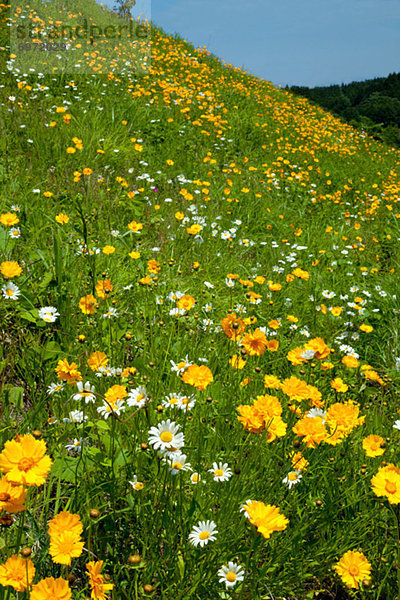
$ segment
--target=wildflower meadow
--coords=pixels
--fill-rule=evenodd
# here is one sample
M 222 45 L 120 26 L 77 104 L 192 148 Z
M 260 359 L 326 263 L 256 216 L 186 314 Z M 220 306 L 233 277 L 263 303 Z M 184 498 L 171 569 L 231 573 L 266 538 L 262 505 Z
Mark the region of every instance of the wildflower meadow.
M 0 600 L 138 599 L 193 600 L 400 600 L 400 290 L 400 151 L 374 140 L 308 102 L 223 61 L 152 24 L 148 69 L 138 72 L 126 66 L 113 73 L 100 40 L 83 40 L 79 60 L 85 61 L 85 73 L 58 71 L 57 60 L 23 69 L 10 49 L 10 31 L 22 17 L 46 27 L 29 5 L 0 3 L 0 474 Z M 71 21 L 89 9 L 93 23 L 104 18 L 104 9 L 90 0 L 75 0 Z M 125 61 L 131 49 L 126 45 L 118 50 Z

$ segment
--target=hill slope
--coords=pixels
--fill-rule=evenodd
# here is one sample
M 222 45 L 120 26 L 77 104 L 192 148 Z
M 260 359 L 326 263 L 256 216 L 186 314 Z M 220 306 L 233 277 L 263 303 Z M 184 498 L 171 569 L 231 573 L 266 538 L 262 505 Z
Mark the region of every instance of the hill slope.
M 45 577 L 63 578 L 74 599 L 90 594 L 86 562 L 105 560 L 103 567 L 114 583 L 113 598 L 224 599 L 234 583 L 233 597 L 248 600 L 268 598 L 348 598 L 348 587 L 360 587 L 372 598 L 390 598 L 397 583 L 396 519 L 390 508 L 399 502 L 400 476 L 386 464 L 400 465 L 397 428 L 400 352 L 398 330 L 399 218 L 399 152 L 370 138 L 303 99 L 232 66 L 152 25 L 151 71 L 102 73 L 101 41 L 92 40 L 87 74 L 17 71 L 9 50 L 8 25 L 14 26 L 19 14 L 0 4 L 2 66 L 0 164 L 1 380 L 1 524 L 8 528 L 7 546 L 0 545 L 1 565 L 24 546 L 32 547 L 36 586 Z M 71 567 L 66 566 L 72 547 L 62 538 L 64 559 L 47 524 L 62 510 L 80 515 L 84 551 L 75 538 Z M 333 568 L 344 554 L 360 548 L 368 560 L 347 576 Z M 97 5 L 76 1 L 73 19 L 90 18 L 99 24 L 106 17 Z M 54 462 L 33 474 L 33 445 L 37 462 L 46 450 Z M 0 570 L 0 586 L 11 586 L 10 579 Z M 18 467 L 11 471 L 12 454 L 18 457 Z M 130 45 L 120 51 L 129 59 Z

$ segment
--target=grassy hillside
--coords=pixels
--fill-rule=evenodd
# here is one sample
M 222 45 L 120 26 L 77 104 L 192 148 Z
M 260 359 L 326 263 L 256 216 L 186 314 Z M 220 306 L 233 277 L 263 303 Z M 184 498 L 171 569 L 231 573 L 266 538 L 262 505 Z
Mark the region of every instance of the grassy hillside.
M 17 69 L 9 48 L 9 31 L 20 17 L 1 4 L 0 301 L 0 472 L 0 600 L 29 598 L 198 599 L 394 599 L 400 586 L 398 551 L 400 487 L 399 418 L 400 363 L 399 320 L 399 152 L 368 137 L 303 99 L 213 57 L 210 53 L 152 25 L 151 71 L 100 73 L 102 41 L 93 41 L 94 62 L 88 61 L 86 74 Z M 68 19 L 90 18 L 99 24 L 106 16 L 96 4 L 78 0 Z

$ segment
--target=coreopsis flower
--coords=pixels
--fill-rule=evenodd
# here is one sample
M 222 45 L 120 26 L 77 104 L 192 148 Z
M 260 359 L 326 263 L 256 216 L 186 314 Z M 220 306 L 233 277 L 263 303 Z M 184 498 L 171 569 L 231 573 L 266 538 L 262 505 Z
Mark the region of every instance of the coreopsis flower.
M 140 233 L 143 228 L 143 224 L 135 221 L 133 221 L 128 224 L 128 229 L 133 232 L 136 233 Z
M 264 353 L 267 346 L 267 340 L 264 332 L 257 328 L 254 332 L 250 332 L 245 334 L 241 339 L 240 343 L 244 348 L 249 355 L 261 356 Z
M 49 534 L 51 535 L 64 532 L 65 531 L 70 531 L 74 532 L 79 537 L 83 531 L 83 526 L 79 515 L 68 511 L 60 511 L 54 518 L 50 520 L 48 524 Z
M 194 526 L 189 536 L 189 541 L 192 545 L 196 546 L 200 545 L 202 547 L 207 544 L 211 541 L 215 541 L 217 532 L 216 525 L 213 521 L 208 520 L 206 521 L 199 521 L 198 526 Z
M 199 234 L 202 230 L 202 226 L 200 224 L 196 223 L 194 224 L 193 224 L 189 227 L 186 228 L 187 233 L 191 235 L 195 235 Z
M 57 532 L 53 530 L 50 534 L 50 542 L 49 553 L 51 556 L 54 563 L 67 565 L 71 565 L 71 558 L 78 558 L 82 553 L 84 545 L 84 542 L 81 541 L 80 536 L 73 531 L 66 530 L 62 532 Z
M 281 387 L 282 392 L 288 396 L 292 400 L 300 401 L 308 398 L 310 390 L 308 384 L 294 376 L 289 377 L 282 382 Z
M 362 446 L 366 453 L 367 457 L 373 457 L 380 456 L 386 451 L 382 446 L 385 440 L 381 436 L 372 434 L 363 439 Z
M 371 566 L 364 554 L 362 552 L 348 551 L 342 557 L 333 567 L 344 583 L 350 588 L 359 589 L 359 585 L 364 579 L 368 580 L 370 576 Z
M 314 358 L 321 360 L 325 359 L 331 352 L 329 348 L 325 343 L 322 338 L 318 337 L 308 341 L 305 345 L 303 349 L 310 349 L 314 350 Z
M 244 580 L 245 572 L 241 566 L 230 561 L 227 566 L 222 565 L 217 574 L 219 578 L 219 583 L 225 583 L 226 589 L 230 589 L 234 587 L 236 583 L 240 582 Z
M 392 463 L 384 467 L 379 468 L 377 473 L 371 480 L 372 488 L 375 494 L 380 497 L 385 496 L 388 500 L 390 504 L 400 504 L 400 469 Z
M 292 364 L 296 366 L 297 365 L 303 364 L 306 360 L 303 356 L 305 349 L 302 347 L 297 347 L 289 351 L 286 357 Z
M 213 473 L 213 477 L 214 481 L 218 481 L 222 482 L 227 481 L 232 477 L 232 470 L 229 468 L 228 463 L 221 463 L 223 462 L 218 463 L 214 462 L 211 469 L 207 470 L 211 473 Z
M 359 365 L 360 364 L 357 358 L 351 355 L 347 355 L 343 357 L 341 362 L 346 366 L 350 368 L 357 368 Z
M 56 222 L 57 222 L 60 224 L 66 224 L 68 223 L 70 219 L 69 216 L 63 213 L 59 213 L 55 218 Z
M 246 364 L 246 360 L 242 360 L 244 359 L 239 355 L 234 354 L 229 360 L 229 364 L 235 369 L 239 370 L 243 369 Z
M 44 483 L 52 465 L 52 461 L 50 457 L 45 454 L 47 449 L 46 444 L 43 440 L 38 440 L 28 433 L 13 440 L 5 442 L 4 448 L 0 455 L 0 470 L 8 481 L 17 485 L 38 486 Z
M 364 332 L 368 333 L 373 331 L 373 327 L 369 325 L 365 324 L 361 324 L 363 325 L 360 325 L 359 329 Z
M 246 326 L 242 319 L 236 316 L 236 312 L 232 314 L 228 314 L 222 321 L 222 328 L 226 336 L 230 339 L 237 340 L 241 337 L 245 330 Z
M 305 417 L 300 419 L 292 429 L 295 434 L 303 438 L 303 442 L 309 447 L 315 448 L 319 444 L 327 439 L 327 431 L 324 425 L 322 417 Z
M 264 378 L 264 386 L 268 389 L 280 389 L 281 385 L 279 378 L 274 375 L 265 375 Z
M 160 423 L 159 423 L 157 427 L 152 426 L 149 432 L 149 442 L 156 450 L 161 449 L 159 450 L 175 451 L 184 446 L 184 434 L 179 432 L 179 426 L 169 419 Z
M 48 307 L 43 307 L 39 309 L 38 316 L 46 322 L 51 323 L 55 322 L 56 320 L 60 315 L 55 307 L 47 306 Z
M 5 226 L 11 226 L 16 225 L 19 221 L 19 220 L 16 214 L 9 212 L 0 215 L 0 223 Z
M 79 307 L 80 309 L 83 314 L 94 314 L 95 310 L 95 308 L 98 304 L 97 300 L 96 299 L 92 294 L 88 294 L 80 299 L 79 303 Z
M 193 364 L 186 369 L 183 374 L 181 378 L 183 382 L 187 383 L 195 387 L 199 390 L 204 390 L 209 384 L 213 382 L 213 376 L 211 371 L 208 367 L 204 365 L 198 366 L 197 364 Z
M 193 297 L 187 294 L 181 296 L 177 302 L 177 307 L 186 311 L 190 310 L 194 305 L 196 301 Z
M 110 255 L 114 253 L 116 249 L 115 247 L 110 245 L 107 245 L 103 247 L 102 252 L 106 255 Z
M 103 299 L 107 297 L 112 291 L 113 290 L 113 286 L 110 279 L 102 279 L 97 282 L 96 287 L 96 292 L 97 296 Z
M 98 561 L 91 561 L 86 564 L 86 573 L 89 578 L 89 582 L 91 590 L 91 595 L 92 599 L 97 600 L 107 600 L 109 597 L 108 593 L 114 588 L 114 584 L 109 583 L 105 583 L 102 575 L 101 574 L 101 570 L 103 565 L 103 561 L 102 560 Z
M 30 596 L 30 600 L 72 600 L 72 595 L 71 590 L 68 583 L 69 582 L 62 578 L 57 579 L 50 577 L 40 581 L 33 586 Z
M 345 393 L 349 389 L 347 383 L 346 385 L 342 379 L 343 378 L 337 377 L 336 378 L 332 380 L 330 384 L 333 389 L 340 393 Z
M 26 559 L 14 554 L 15 555 L 10 556 L 5 563 L 0 565 L 0 585 L 13 587 L 16 592 L 23 592 L 31 586 L 35 573 L 35 567 L 32 561 L 28 558 Z
M 22 272 L 22 268 L 20 266 L 17 261 L 5 261 L 0 264 L 0 271 L 5 279 L 10 279 L 14 277 L 18 277 Z
M 122 385 L 117 384 L 108 389 L 106 393 L 105 394 L 105 398 L 108 403 L 112 405 L 117 403 L 117 401 L 123 401 L 126 397 L 128 394 L 126 387 Z
M 62 381 L 66 381 L 70 385 L 75 385 L 77 381 L 82 381 L 82 376 L 78 369 L 77 364 L 73 362 L 69 364 L 67 359 L 63 359 L 58 361 L 57 367 L 55 369 L 58 379 Z
M 344 436 L 348 435 L 354 428 L 364 423 L 365 419 L 365 416 L 359 417 L 359 405 L 351 401 L 344 403 L 335 403 L 329 407 L 326 413 L 326 422 L 332 432 L 337 432 Z
M 257 410 L 253 406 L 245 405 L 240 405 L 237 409 L 239 413 L 238 420 L 243 424 L 244 428 L 253 433 L 261 433 L 265 427 L 265 423 L 263 418 Z
M 108 363 L 109 360 L 104 352 L 96 351 L 91 354 L 87 362 L 88 366 L 94 371 L 96 371 L 101 367 L 105 367 Z
M 306 469 L 309 464 L 309 463 L 304 457 L 300 451 L 299 452 L 295 452 L 293 451 L 290 455 L 291 462 L 292 466 L 296 471 L 300 471 L 300 472 Z
M 16 485 L 9 482 L 5 477 L 0 478 L 0 513 L 4 511 L 11 514 L 16 514 L 26 510 L 24 503 L 25 504 L 27 493 L 23 485 Z
M 274 531 L 281 531 L 285 529 L 289 521 L 284 515 L 280 513 L 280 509 L 273 505 L 266 505 L 260 501 L 251 501 L 245 505 L 245 510 L 249 518 L 250 523 L 256 526 L 258 530 L 267 540 Z

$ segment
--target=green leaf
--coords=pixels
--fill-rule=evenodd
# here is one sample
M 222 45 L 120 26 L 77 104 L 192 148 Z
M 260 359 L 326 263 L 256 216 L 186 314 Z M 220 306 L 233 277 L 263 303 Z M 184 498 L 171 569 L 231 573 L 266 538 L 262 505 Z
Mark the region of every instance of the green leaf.
M 45 361 L 50 360 L 56 358 L 59 354 L 63 353 L 62 352 L 61 348 L 57 342 L 53 341 L 49 341 L 46 345 L 44 349 L 43 357 L 43 361 Z
M 84 465 L 82 461 L 78 458 L 70 457 L 64 457 L 60 458 L 55 459 L 51 469 L 51 473 L 54 477 L 58 479 L 69 483 L 73 483 L 84 474 Z
M 6 402 L 13 405 L 16 409 L 22 410 L 24 405 L 23 398 L 24 388 L 20 387 L 13 386 L 10 384 L 5 384 L 4 389 L 6 396 Z

